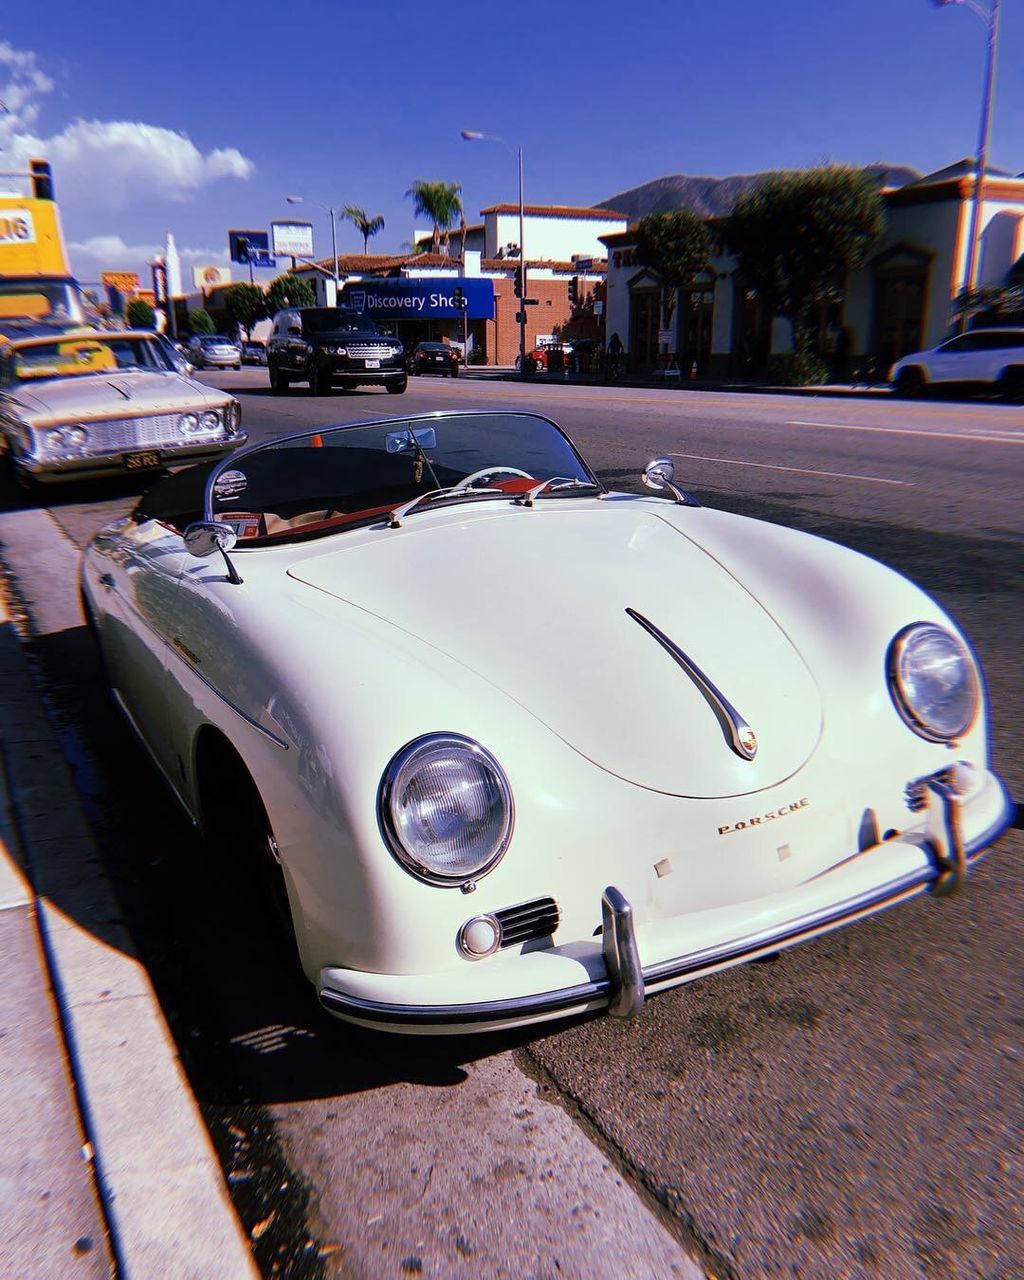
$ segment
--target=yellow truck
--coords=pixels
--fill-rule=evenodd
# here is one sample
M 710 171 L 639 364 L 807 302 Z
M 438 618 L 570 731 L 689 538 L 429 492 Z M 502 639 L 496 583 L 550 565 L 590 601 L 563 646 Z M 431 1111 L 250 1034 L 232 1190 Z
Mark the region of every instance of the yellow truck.
M 0 189 L 0 343 L 16 335 L 43 334 L 83 325 L 85 321 L 81 289 L 71 273 L 67 258 L 49 163 L 43 160 L 30 160 L 28 172 L 0 172 L 0 179 L 28 179 L 30 193 Z

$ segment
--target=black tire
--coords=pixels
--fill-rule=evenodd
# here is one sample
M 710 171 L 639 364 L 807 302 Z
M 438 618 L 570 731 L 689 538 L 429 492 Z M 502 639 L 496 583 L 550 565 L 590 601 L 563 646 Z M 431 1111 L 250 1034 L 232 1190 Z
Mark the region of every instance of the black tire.
M 269 381 L 271 389 L 275 394 L 279 394 L 287 392 L 290 385 L 290 381 L 288 377 L 280 371 L 276 364 L 268 363 L 268 369 Z
M 318 364 L 314 361 L 307 366 L 308 395 L 319 396 L 329 394 L 331 390 L 331 381 L 329 377 L 325 378 Z
M 996 389 L 999 397 L 1012 403 L 1024 403 L 1024 366 L 1017 366 L 1004 369 L 997 383 Z
M 270 823 L 257 787 L 242 762 L 229 751 L 221 755 L 216 778 L 205 779 L 209 792 L 204 796 L 203 817 L 203 833 L 212 855 L 226 861 L 230 873 L 256 883 L 258 891 L 272 918 L 277 936 L 291 961 L 298 967 L 298 955 L 292 918 L 284 877 Z
M 407 376 L 400 379 L 393 380 L 387 382 L 386 386 L 388 394 L 401 394 L 406 391 L 408 383 Z
M 924 394 L 925 386 L 925 381 L 921 370 L 915 367 L 908 367 L 900 370 L 894 384 L 894 390 L 896 394 L 904 398 L 919 398 Z

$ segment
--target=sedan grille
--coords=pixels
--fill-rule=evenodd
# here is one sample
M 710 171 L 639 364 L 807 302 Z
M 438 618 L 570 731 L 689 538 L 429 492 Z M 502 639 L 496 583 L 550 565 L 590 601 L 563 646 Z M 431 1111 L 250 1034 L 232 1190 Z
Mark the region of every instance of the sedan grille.
M 395 354 L 394 348 L 384 345 L 354 344 L 348 344 L 347 349 L 350 356 L 357 358 L 372 358 L 376 359 L 389 358 Z
M 501 948 L 551 936 L 558 927 L 560 920 L 560 908 L 552 897 L 543 897 L 516 906 L 496 911 L 493 914 L 501 929 Z
M 157 447 L 161 445 L 181 444 L 187 440 L 178 430 L 177 425 L 181 412 L 82 423 L 88 431 L 88 451 L 107 451 L 112 452 Z M 210 433 L 205 439 L 220 433 Z

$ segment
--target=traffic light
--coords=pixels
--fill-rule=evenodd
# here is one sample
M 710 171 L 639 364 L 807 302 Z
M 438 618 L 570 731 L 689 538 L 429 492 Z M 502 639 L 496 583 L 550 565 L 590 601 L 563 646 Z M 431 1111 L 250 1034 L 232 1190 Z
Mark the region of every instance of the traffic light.
M 467 306 L 463 288 L 460 286 L 455 286 L 453 293 L 453 302 L 456 309 L 462 310 Z
M 579 302 L 579 276 L 573 276 L 569 279 L 568 286 L 568 298 L 569 302 L 572 306 L 576 306 Z
M 515 267 L 514 293 L 517 298 L 523 298 L 525 291 L 525 266 L 521 263 Z

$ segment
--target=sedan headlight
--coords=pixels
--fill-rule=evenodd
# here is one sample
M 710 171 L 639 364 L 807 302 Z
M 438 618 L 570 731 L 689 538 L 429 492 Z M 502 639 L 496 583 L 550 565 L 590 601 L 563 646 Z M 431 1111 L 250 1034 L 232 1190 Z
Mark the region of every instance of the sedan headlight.
M 888 655 L 888 675 L 890 692 L 898 712 L 911 729 L 926 740 L 945 742 L 957 739 L 971 727 L 977 714 L 980 700 L 979 678 L 969 651 L 959 638 L 940 626 L 929 623 L 917 623 L 907 627 L 894 638 Z
M 179 417 L 177 425 L 180 432 L 185 435 L 194 435 L 199 429 L 199 418 L 197 414 L 192 412 L 183 414 Z
M 390 762 L 380 783 L 379 806 L 382 826 L 393 855 L 414 875 L 433 884 L 454 886 L 487 873 L 499 862 L 509 844 L 513 825 L 513 800 L 508 780 L 495 758 L 476 742 L 456 734 L 437 734 L 418 739 L 404 747 Z
M 219 413 L 211 410 L 206 410 L 200 416 L 200 429 L 204 432 L 211 432 L 219 430 L 222 424 Z
M 348 356 L 348 349 L 344 346 L 328 346 L 326 349 L 327 353 L 336 356 Z

